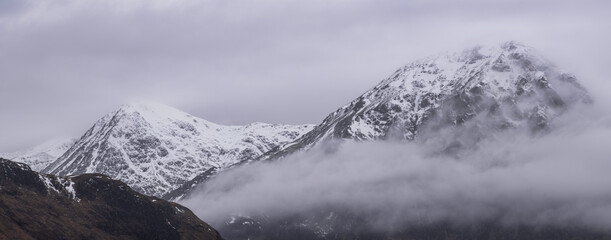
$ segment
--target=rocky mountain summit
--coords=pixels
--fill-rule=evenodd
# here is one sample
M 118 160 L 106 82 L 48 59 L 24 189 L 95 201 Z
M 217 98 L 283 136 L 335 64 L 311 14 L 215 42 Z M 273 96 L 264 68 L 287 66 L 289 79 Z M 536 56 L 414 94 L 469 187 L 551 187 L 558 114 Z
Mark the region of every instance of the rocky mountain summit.
M 33 172 L 26 164 L 0 159 L 0 239 L 199 239 L 218 240 L 222 239 L 218 232 L 195 216 L 190 210 L 180 205 L 137 193 L 125 184 L 99 174 L 90 174 L 68 177 L 60 177 Z
M 296 126 L 273 124 L 255 123 L 243 126 L 224 126 L 201 119 L 167 106 L 155 104 L 136 104 L 123 106 L 102 118 L 59 158 L 41 172 L 63 176 L 96 173 L 104 174 L 112 178 L 126 183 L 137 191 L 148 195 L 159 196 L 172 190 L 212 168 L 223 168 L 238 162 L 256 158 L 264 153 L 296 139 L 313 127 L 309 125 Z

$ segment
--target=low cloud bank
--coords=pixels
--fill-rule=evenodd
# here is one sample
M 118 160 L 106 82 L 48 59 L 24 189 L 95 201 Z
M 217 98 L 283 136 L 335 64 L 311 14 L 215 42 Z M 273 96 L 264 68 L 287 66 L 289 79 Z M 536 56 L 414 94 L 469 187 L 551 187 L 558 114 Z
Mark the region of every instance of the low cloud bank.
M 498 221 L 503 224 L 529 224 L 585 226 L 608 230 L 611 225 L 611 147 L 611 120 L 594 110 L 583 109 L 555 121 L 554 131 L 541 136 L 506 131 L 479 143 L 476 150 L 464 152 L 459 157 L 434 154 L 435 146 L 426 143 L 352 142 L 342 144 L 333 154 L 320 149 L 298 154 L 276 162 L 257 163 L 231 170 L 200 187 L 199 192 L 183 203 L 203 219 L 213 224 L 219 224 L 233 215 L 279 217 L 300 214 L 327 207 L 340 207 L 358 215 L 365 216 L 372 227 L 386 228 L 443 221 L 459 224 L 490 220 Z

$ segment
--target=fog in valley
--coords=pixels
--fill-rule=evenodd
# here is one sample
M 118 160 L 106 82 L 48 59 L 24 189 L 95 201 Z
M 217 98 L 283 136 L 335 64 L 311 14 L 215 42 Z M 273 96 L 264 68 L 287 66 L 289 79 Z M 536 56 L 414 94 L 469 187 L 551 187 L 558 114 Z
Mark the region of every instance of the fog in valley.
M 394 229 L 401 226 L 441 222 L 465 224 L 491 220 L 510 225 L 521 224 L 564 226 L 586 226 L 607 230 L 611 223 L 611 189 L 609 172 L 611 151 L 607 140 L 611 137 L 611 119 L 603 103 L 592 106 L 578 106 L 570 112 L 554 120 L 553 131 L 535 135 L 517 130 L 510 130 L 493 134 L 488 138 L 478 142 L 474 150 L 467 150 L 451 155 L 439 153 L 438 139 L 447 140 L 448 135 L 428 136 L 427 142 L 347 142 L 338 146 L 322 146 L 274 162 L 258 162 L 234 169 L 220 175 L 199 188 L 197 194 L 182 203 L 189 207 L 200 217 L 217 226 L 234 216 L 264 216 L 271 219 L 302 214 L 310 214 L 320 209 L 341 210 L 364 217 L 372 227 L 382 230 Z M 470 136 L 455 134 L 466 139 Z

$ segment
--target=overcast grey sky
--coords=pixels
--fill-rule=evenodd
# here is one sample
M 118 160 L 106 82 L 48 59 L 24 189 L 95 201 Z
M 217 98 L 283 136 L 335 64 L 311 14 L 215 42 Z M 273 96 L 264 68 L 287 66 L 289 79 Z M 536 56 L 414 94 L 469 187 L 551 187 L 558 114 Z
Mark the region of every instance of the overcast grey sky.
M 10 151 L 29 146 L 50 138 L 64 136 L 79 136 L 100 117 L 124 103 L 136 100 L 150 100 L 171 105 L 199 117 L 223 124 L 241 124 L 256 121 L 275 123 L 318 123 L 329 113 L 356 97 L 403 65 L 413 60 L 443 51 L 479 44 L 492 44 L 508 40 L 517 40 L 538 49 L 563 68 L 576 74 L 595 96 L 603 99 L 611 87 L 607 78 L 611 61 L 611 1 L 582 0 L 578 1 L 493 1 L 487 0 L 447 1 L 312 0 L 308 1 L 236 0 L 184 0 L 172 1 L 150 0 L 58 0 L 54 1 L 0 0 L 0 151 Z

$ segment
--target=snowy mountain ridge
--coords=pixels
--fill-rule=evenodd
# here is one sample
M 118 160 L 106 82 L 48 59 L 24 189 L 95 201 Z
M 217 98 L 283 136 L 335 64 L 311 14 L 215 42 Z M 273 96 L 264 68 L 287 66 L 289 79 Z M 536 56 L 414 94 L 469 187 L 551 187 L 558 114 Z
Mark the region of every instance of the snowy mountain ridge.
M 147 195 L 159 196 L 170 191 L 208 169 L 215 168 L 221 169 L 240 161 L 257 157 L 266 152 L 292 141 L 311 129 L 311 125 L 292 126 L 288 125 L 254 123 L 243 126 L 223 126 L 193 116 L 173 108 L 158 104 L 138 103 L 124 106 L 98 120 L 69 150 L 43 170 L 43 172 L 62 176 L 89 173 L 101 173 L 126 183 L 136 190 Z
M 9 153 L 0 153 L 0 157 L 29 165 L 32 170 L 37 171 L 41 171 L 54 161 L 64 153 L 75 143 L 77 139 L 73 138 L 62 138 L 60 139 L 55 139 L 47 141 L 39 145 L 29 149 L 22 151 L 15 152 Z

